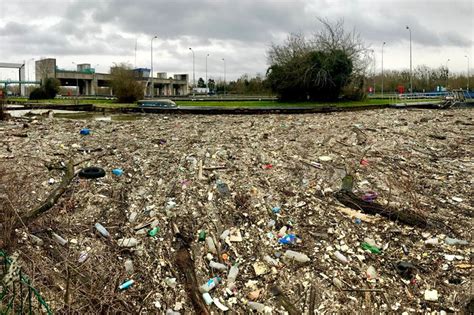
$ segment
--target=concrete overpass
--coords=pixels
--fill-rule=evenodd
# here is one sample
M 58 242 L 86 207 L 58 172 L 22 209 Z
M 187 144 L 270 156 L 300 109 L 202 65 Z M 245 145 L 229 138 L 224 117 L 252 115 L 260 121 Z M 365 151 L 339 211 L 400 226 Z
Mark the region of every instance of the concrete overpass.
M 109 94 L 114 95 L 110 85 L 112 77 L 109 73 L 96 73 L 94 69 L 90 67 L 90 64 L 77 64 L 77 71 L 59 69 L 56 64 L 56 59 L 50 58 L 36 61 L 35 65 L 36 69 L 36 80 L 41 81 L 47 78 L 54 78 L 59 79 L 61 86 L 77 87 L 79 95 L 90 96 L 96 96 L 101 88 L 108 87 Z M 175 75 L 171 78 L 167 78 L 165 73 L 159 73 L 154 79 L 154 95 L 161 96 L 172 96 L 185 95 L 189 94 L 188 81 L 188 74 L 179 74 Z M 133 69 L 136 80 L 140 82 L 143 86 L 145 93 L 150 90 L 151 85 L 150 70 L 145 68 Z

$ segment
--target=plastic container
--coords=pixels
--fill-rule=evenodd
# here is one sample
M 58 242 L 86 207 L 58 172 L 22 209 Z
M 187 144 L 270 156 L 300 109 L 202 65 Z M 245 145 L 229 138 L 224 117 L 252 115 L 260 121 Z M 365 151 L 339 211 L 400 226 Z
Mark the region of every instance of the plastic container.
M 99 223 L 97 223 L 96 222 L 95 227 L 100 234 L 105 237 L 110 237 L 110 235 L 106 228 Z
M 223 264 L 213 261 L 212 260 L 209 264 L 210 267 L 214 269 L 221 270 L 227 270 L 227 266 Z
M 290 250 L 287 250 L 284 254 L 285 257 L 289 259 L 293 259 L 294 260 L 302 263 L 309 262 L 310 260 L 310 258 L 306 255 L 302 253 Z
M 209 280 L 204 284 L 200 286 L 200 291 L 204 293 L 207 292 L 208 292 L 217 286 L 218 283 L 220 282 L 221 278 L 217 277 L 215 277 Z

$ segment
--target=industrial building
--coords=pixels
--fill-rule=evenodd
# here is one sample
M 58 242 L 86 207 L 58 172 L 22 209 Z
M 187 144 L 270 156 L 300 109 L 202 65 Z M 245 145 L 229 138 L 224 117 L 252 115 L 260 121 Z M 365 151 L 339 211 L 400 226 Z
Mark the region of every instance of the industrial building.
M 105 90 L 109 96 L 114 94 L 110 87 L 111 74 L 107 73 L 96 73 L 95 69 L 89 64 L 77 64 L 77 71 L 61 69 L 56 66 L 56 59 L 52 58 L 37 60 L 35 64 L 36 81 L 42 81 L 47 78 L 55 78 L 59 80 L 61 86 L 68 87 L 75 87 L 79 95 L 84 96 L 91 96 L 104 95 Z M 144 68 L 133 69 L 136 80 L 141 82 L 145 91 L 145 95 L 162 96 L 172 96 L 187 95 L 189 92 L 188 80 L 189 78 L 188 74 L 176 74 L 172 77 L 167 77 L 167 73 L 158 73 L 152 80 L 150 76 L 150 69 Z M 153 80 L 153 93 L 151 93 L 151 86 Z

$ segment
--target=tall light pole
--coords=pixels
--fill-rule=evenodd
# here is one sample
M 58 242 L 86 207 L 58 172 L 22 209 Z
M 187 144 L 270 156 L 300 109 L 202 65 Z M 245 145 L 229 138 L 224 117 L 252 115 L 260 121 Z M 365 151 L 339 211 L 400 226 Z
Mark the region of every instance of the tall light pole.
M 224 97 L 226 93 L 226 65 L 225 58 L 222 58 L 222 60 L 224 64 Z
M 205 84 L 207 88 L 208 86 L 208 81 L 207 77 L 208 69 L 208 58 L 210 55 L 211 54 L 207 54 L 206 57 L 206 72 L 205 77 L 206 79 Z
M 463 56 L 467 58 L 467 90 L 469 93 L 469 88 L 470 72 L 470 60 L 468 56 L 467 55 Z
M 192 52 L 193 62 L 193 88 L 195 88 L 196 87 L 195 82 L 195 55 L 193 50 L 190 46 L 189 50 Z
M 409 30 L 410 42 L 410 93 L 413 93 L 412 78 L 412 35 L 411 30 L 409 26 L 406 26 L 406 29 Z
M 370 51 L 372 52 L 373 62 L 373 95 L 375 95 L 375 74 L 376 70 L 375 67 L 376 69 L 375 56 L 375 50 L 373 49 Z
M 384 87 L 384 75 L 383 58 L 383 49 L 386 42 L 384 42 L 382 43 L 381 58 L 381 73 L 382 77 L 381 82 L 381 93 L 383 99 Z
M 153 98 L 154 90 L 154 85 L 153 62 L 153 40 L 159 37 L 156 34 L 151 40 L 151 70 L 150 74 L 151 78 L 151 98 Z
M 448 90 L 448 86 L 449 72 L 448 63 L 450 60 L 451 59 L 447 59 L 446 64 L 446 91 Z

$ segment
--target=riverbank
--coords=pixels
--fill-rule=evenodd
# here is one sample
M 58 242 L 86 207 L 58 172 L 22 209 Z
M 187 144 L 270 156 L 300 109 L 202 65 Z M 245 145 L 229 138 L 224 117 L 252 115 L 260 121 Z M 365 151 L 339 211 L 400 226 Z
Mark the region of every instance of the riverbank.
M 402 312 L 462 311 L 470 299 L 472 263 L 470 259 L 472 244 L 470 223 L 474 209 L 472 195 L 472 142 L 469 137 L 474 123 L 472 109 L 430 110 L 400 110 L 383 109 L 358 112 L 331 112 L 324 115 L 285 115 L 281 114 L 205 116 L 201 115 L 146 115 L 135 121 L 72 120 L 36 117 L 0 122 L 1 143 L 0 156 L 2 192 L 20 213 L 34 208 L 59 186 L 68 162 L 73 161 L 76 172 L 89 165 L 105 169 L 105 177 L 94 179 L 74 178 L 54 207 L 26 226 L 17 227 L 10 242 L 1 244 L 19 255 L 19 265 L 54 311 L 89 312 L 165 313 L 168 308 L 186 314 L 196 312 L 188 294 L 215 276 L 221 279 L 210 295 L 236 313 L 249 313 L 258 302 L 269 312 L 283 312 L 281 294 L 302 314 L 315 305 L 320 312 L 341 313 L 357 310 L 377 313 Z M 411 226 L 379 216 L 363 215 L 342 205 L 335 196 L 346 174 L 354 176 L 354 193 L 361 198 L 370 194 L 375 203 L 423 215 L 431 223 L 426 227 Z M 183 243 L 192 257 L 184 271 L 182 262 Z M 288 258 L 287 249 L 305 255 L 301 262 Z M 231 266 L 238 266 L 239 271 L 234 283 L 227 278 Z M 103 237 L 94 227 L 97 222 L 105 227 L 111 236 Z M 467 241 L 467 245 L 446 244 L 449 237 Z M 129 289 L 119 290 L 118 286 L 131 278 L 135 282 Z M 59 245 L 52 232 L 68 241 Z M 124 246 L 123 239 L 136 239 L 131 246 Z M 189 272 L 195 272 L 197 283 L 190 282 Z M 68 303 L 64 298 L 65 288 L 69 288 Z M 213 240 L 200 241 L 203 233 Z M 370 243 L 374 252 L 369 251 L 364 243 Z M 213 303 L 208 309 L 219 310 Z

